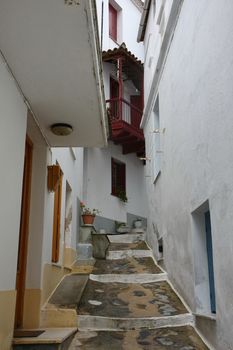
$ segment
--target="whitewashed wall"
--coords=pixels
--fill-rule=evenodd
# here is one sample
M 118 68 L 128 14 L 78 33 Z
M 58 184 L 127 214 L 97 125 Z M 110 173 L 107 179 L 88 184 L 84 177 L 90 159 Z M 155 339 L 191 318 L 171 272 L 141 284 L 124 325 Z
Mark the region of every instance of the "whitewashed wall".
M 108 148 L 102 149 L 95 148 L 87 150 L 87 180 L 84 198 L 88 206 L 99 209 L 101 212 L 101 216 L 114 220 L 126 222 L 127 220 L 127 212 L 133 214 L 144 217 L 147 217 L 147 207 L 145 189 L 144 167 L 141 161 L 137 158 L 135 154 L 123 155 L 121 147 L 109 142 Z M 128 203 L 123 203 L 116 197 L 111 195 L 111 157 L 123 162 L 126 164 L 126 192 L 128 199 Z
M 20 216 L 21 200 L 22 182 L 26 131 L 27 113 L 27 109 L 13 79 L 9 73 L 5 64 L 0 57 L 0 149 L 1 168 L 0 177 L 0 188 L 1 198 L 0 221 L 0 235 L 1 239 L 0 250 L 0 290 L 14 290 L 16 273 Z
M 145 79 L 144 90 L 144 100 L 146 105 L 151 85 L 154 72 L 157 64 L 162 43 L 167 24 L 168 19 L 170 14 L 171 7 L 173 0 L 157 0 L 154 8 L 154 1 L 151 2 L 151 8 L 149 14 L 147 27 L 144 40 L 144 75 Z
M 113 49 L 124 42 L 129 50 L 133 52 L 137 58 L 143 60 L 144 57 L 143 52 L 143 43 L 137 44 L 137 34 L 141 16 L 141 10 L 130 0 L 122 0 L 112 1 L 113 6 L 119 9 L 119 27 L 118 25 L 119 39 L 117 44 L 109 37 L 109 11 L 108 7 L 109 1 L 107 0 L 103 0 L 104 5 L 103 18 L 103 50 Z M 97 0 L 97 9 L 99 24 L 99 32 L 101 38 L 101 22 L 102 4 L 102 0 Z
M 129 213 L 144 217 L 147 217 L 147 210 L 145 194 L 145 169 L 141 162 L 136 156 L 136 154 L 122 155 L 122 147 L 109 142 L 107 149 L 87 149 L 85 152 L 86 157 L 84 171 L 85 175 L 84 182 L 85 180 L 84 199 L 87 205 L 93 208 L 98 208 L 101 212 L 101 216 L 108 219 L 127 222 L 127 213 Z M 109 17 L 108 0 L 104 0 L 103 27 L 103 50 L 113 49 L 124 42 L 129 50 L 138 58 L 143 60 L 143 43 L 137 43 L 137 32 L 140 21 L 142 10 L 137 7 L 133 1 L 120 0 L 111 2 L 115 8 L 119 10 L 118 14 L 119 22 L 118 30 L 119 36 L 118 44 L 113 41 L 109 36 Z M 128 199 L 128 203 L 123 203 L 116 197 L 111 195 L 111 158 L 116 158 L 126 164 L 126 190 Z M 104 84 L 106 100 L 110 94 L 110 89 L 109 85 L 110 77 L 113 71 L 113 66 L 108 63 L 104 63 L 103 68 Z M 130 82 L 126 82 L 124 89 L 124 98 L 130 101 L 130 95 L 136 95 L 137 93 L 135 89 Z M 97 7 L 100 37 L 101 37 L 101 14 L 102 0 L 97 0 Z
M 31 191 L 29 224 L 28 247 L 26 282 L 26 288 L 31 289 L 40 289 L 41 285 L 41 272 L 43 264 L 42 262 L 43 250 L 43 242 L 46 236 L 50 239 L 52 228 L 52 217 L 53 213 L 51 209 L 53 208 L 53 201 L 47 190 L 47 165 L 51 164 L 51 153 L 36 124 L 31 115 L 29 113 L 27 124 L 27 134 L 30 138 L 33 144 L 32 168 Z M 50 214 L 49 225 L 46 219 L 48 214 Z M 46 205 L 46 209 L 50 206 L 50 211 L 44 209 Z M 51 250 L 50 255 L 51 257 Z
M 219 0 L 205 1 L 188 0 L 184 2 L 163 74 L 159 89 L 160 111 L 161 125 L 166 128 L 163 138 L 163 146 L 161 175 L 154 186 L 148 177 L 147 190 L 149 197 L 149 207 L 155 208 L 150 213 L 149 223 L 155 222 L 164 239 L 165 266 L 174 283 L 195 312 L 194 249 L 196 245 L 191 212 L 208 199 L 211 215 L 217 310 L 215 321 L 197 317 L 197 325 L 216 349 L 232 349 L 233 339 L 232 333 L 233 313 L 231 312 L 233 283 L 232 273 L 233 261 L 232 211 L 233 203 L 233 120 L 232 116 L 233 104 L 233 44 L 232 39 L 233 23 L 232 19 L 233 1 L 224 1 L 219 7 Z M 152 114 L 145 128 L 147 144 L 152 127 Z M 145 83 L 150 85 L 149 72 L 145 76 Z M 152 30 L 153 23 L 149 22 L 147 36 Z M 150 240 L 157 242 L 151 234 Z M 146 170 L 150 171 L 149 161 Z
M 63 260 L 63 248 L 65 240 L 65 220 L 66 198 L 66 182 L 68 182 L 72 192 L 71 196 L 72 198 L 72 231 L 69 240 L 69 247 L 75 249 L 76 249 L 77 238 L 79 231 L 79 201 L 83 199 L 83 148 L 75 148 L 71 150 L 70 148 L 53 148 L 51 152 L 51 164 L 55 164 L 58 162 L 63 172 L 62 191 L 61 223 L 60 233 L 61 231 L 60 242 L 60 255 L 58 264 L 62 266 Z M 45 227 L 46 233 L 44 237 L 43 248 L 43 261 L 49 263 L 51 262 L 52 243 L 53 223 L 53 208 L 54 194 L 46 194 L 48 209 L 45 219 Z

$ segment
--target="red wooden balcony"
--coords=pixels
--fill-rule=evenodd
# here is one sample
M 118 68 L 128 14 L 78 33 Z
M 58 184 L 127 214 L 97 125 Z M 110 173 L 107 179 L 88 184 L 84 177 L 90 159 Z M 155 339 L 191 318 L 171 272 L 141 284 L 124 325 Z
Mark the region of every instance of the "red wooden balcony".
M 129 102 L 122 98 L 112 98 L 106 101 L 109 115 L 111 131 L 110 136 L 115 144 L 121 144 L 123 149 L 123 154 L 133 153 L 137 153 L 138 156 L 143 156 L 145 152 L 145 142 L 143 132 L 140 128 L 140 124 L 142 116 L 142 110 L 137 107 L 132 103 Z M 140 99 L 140 96 L 131 96 L 131 100 L 137 103 L 137 98 Z

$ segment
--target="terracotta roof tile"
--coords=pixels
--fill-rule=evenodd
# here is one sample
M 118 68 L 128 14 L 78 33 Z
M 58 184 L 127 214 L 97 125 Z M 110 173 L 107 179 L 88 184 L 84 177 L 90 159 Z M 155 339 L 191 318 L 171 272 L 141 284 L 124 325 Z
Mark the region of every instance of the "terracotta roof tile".
M 142 69 L 143 69 L 143 64 L 132 52 L 128 50 L 124 42 L 118 48 L 110 49 L 106 51 L 103 51 L 102 55 L 103 61 L 108 61 L 122 55 L 133 61 L 135 63 Z

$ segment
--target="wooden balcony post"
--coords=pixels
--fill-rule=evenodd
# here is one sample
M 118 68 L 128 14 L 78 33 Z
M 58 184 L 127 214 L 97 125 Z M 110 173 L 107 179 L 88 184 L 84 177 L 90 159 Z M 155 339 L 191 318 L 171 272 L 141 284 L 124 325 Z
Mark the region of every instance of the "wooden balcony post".
M 119 91 L 119 119 L 122 120 L 122 105 L 123 91 L 123 87 L 122 70 L 122 62 L 123 58 L 121 57 L 119 58 L 118 59 L 118 75 Z

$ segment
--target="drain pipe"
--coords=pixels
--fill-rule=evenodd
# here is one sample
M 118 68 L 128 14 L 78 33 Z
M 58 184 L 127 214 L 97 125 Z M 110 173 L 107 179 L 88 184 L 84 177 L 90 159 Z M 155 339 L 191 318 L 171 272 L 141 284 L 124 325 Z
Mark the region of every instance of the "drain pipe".
M 147 24 L 149 13 L 151 2 L 151 0 L 145 0 L 144 5 L 143 12 L 142 14 L 140 23 L 139 28 L 137 39 L 137 42 L 140 42 L 144 40 L 144 37 Z

